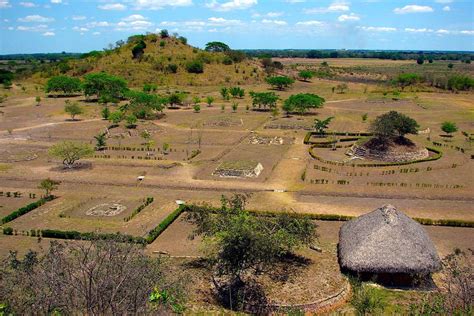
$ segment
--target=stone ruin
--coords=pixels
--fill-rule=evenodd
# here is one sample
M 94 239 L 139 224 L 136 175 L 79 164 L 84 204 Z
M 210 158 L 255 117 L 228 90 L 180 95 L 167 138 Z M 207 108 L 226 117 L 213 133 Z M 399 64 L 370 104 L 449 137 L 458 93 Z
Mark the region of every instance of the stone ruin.
M 346 154 L 354 159 L 360 158 L 368 160 L 380 161 L 387 162 L 401 162 L 414 161 L 424 159 L 429 157 L 429 151 L 425 148 L 416 148 L 411 151 L 402 152 L 394 151 L 383 151 L 372 149 L 362 146 L 354 145 Z
M 214 176 L 224 177 L 243 178 L 247 177 L 248 178 L 255 178 L 259 176 L 263 169 L 263 167 L 261 163 L 254 161 L 231 161 L 229 162 L 224 162 L 219 165 L 213 173 Z
M 121 213 L 127 209 L 127 207 L 123 205 L 118 203 L 113 202 L 111 203 L 102 203 L 95 206 L 89 209 L 86 213 L 86 215 L 91 216 L 113 216 L 117 215 Z
M 256 145 L 283 145 L 284 141 L 282 137 L 274 136 L 276 137 L 265 136 L 261 136 L 255 133 L 251 133 L 253 134 L 249 137 L 249 144 Z

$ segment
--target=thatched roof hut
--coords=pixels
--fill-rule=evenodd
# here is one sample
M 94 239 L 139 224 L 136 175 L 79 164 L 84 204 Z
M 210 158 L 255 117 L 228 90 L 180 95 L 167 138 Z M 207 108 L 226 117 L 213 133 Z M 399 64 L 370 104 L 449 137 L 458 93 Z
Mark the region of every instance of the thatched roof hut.
M 341 228 L 339 234 L 339 244 L 338 248 L 340 265 L 342 270 L 364 274 L 397 274 L 412 275 L 429 274 L 440 269 L 440 260 L 433 244 L 423 227 L 418 223 L 399 211 L 393 205 L 386 205 L 367 214 L 363 215 L 344 224 Z

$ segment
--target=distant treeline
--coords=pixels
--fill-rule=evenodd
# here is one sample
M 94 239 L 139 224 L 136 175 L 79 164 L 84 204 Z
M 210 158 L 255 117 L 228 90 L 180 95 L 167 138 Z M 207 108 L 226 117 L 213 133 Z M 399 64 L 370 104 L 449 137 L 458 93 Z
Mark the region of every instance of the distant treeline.
M 457 52 L 437 51 L 383 51 L 361 50 L 315 50 L 303 49 L 299 50 L 289 49 L 278 50 L 264 49 L 254 49 L 250 50 L 241 50 L 250 57 L 269 58 L 275 57 L 284 58 L 370 58 L 394 60 L 416 60 L 421 57 L 426 60 L 474 60 L 474 52 L 465 52 L 461 51 Z
M 79 53 L 70 53 L 62 52 L 60 53 L 46 53 L 24 54 L 14 54 L 0 55 L 0 60 L 21 60 L 30 61 L 35 60 L 42 61 L 40 60 L 47 61 L 59 61 L 65 59 L 78 58 L 83 54 Z

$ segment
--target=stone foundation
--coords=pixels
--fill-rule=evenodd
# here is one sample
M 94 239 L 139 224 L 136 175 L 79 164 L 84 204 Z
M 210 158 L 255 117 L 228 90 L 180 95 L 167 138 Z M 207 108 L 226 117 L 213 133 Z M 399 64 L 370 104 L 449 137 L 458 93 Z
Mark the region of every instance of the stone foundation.
M 381 161 L 386 162 L 403 162 L 419 160 L 424 159 L 429 157 L 429 151 L 425 148 L 417 148 L 416 150 L 408 152 L 382 151 L 371 149 L 361 146 L 354 145 L 349 151 L 349 155 L 363 158 L 369 160 Z

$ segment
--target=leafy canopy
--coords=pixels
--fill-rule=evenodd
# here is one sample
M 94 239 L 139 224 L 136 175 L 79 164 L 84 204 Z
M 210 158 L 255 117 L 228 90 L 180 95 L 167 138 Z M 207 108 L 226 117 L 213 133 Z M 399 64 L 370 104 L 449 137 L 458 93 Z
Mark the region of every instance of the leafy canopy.
M 277 89 L 279 90 L 283 90 L 286 88 L 287 88 L 294 83 L 294 80 L 293 79 L 286 76 L 272 76 L 274 77 L 270 77 L 266 78 L 266 82 L 272 86 L 272 87 Z
M 79 78 L 76 78 L 62 75 L 60 76 L 55 76 L 49 79 L 46 84 L 45 89 L 47 93 L 53 92 L 58 93 L 62 92 L 63 95 L 69 95 L 73 93 L 81 91 L 81 82 Z
M 99 98 L 102 96 L 106 96 L 114 98 L 119 99 L 123 98 L 124 94 L 128 90 L 127 83 L 123 78 L 109 74 L 104 72 L 94 73 L 89 74 L 84 77 L 85 80 L 83 84 L 84 93 L 88 96 L 95 95 Z
M 288 113 L 292 112 L 296 112 L 302 114 L 312 108 L 321 108 L 325 101 L 325 99 L 317 95 L 309 93 L 299 93 L 301 94 L 292 95 L 284 102 L 283 106 L 283 110 Z
M 265 109 L 263 110 L 271 109 L 276 107 L 276 102 L 278 101 L 279 97 L 273 92 L 251 92 L 249 93 L 252 99 L 252 104 L 254 108 L 258 107 L 258 109 Z
M 50 147 L 48 152 L 50 156 L 57 158 L 62 159 L 64 166 L 71 168 L 74 166 L 75 162 L 82 158 L 87 157 L 93 154 L 94 152 L 93 148 L 89 145 L 84 143 L 80 143 L 69 141 L 63 141 L 54 145 Z
M 377 117 L 371 124 L 369 130 L 379 139 L 384 140 L 392 138 L 397 136 L 399 137 L 403 137 L 407 134 L 416 134 L 419 126 L 417 122 L 413 119 L 401 113 L 395 111 L 391 111 Z
M 458 128 L 454 122 L 446 121 L 442 123 L 441 127 L 442 131 L 443 131 L 448 134 L 454 133 L 454 132 L 458 131 Z
M 205 48 L 206 51 L 215 52 L 225 52 L 230 51 L 230 47 L 226 44 L 222 42 L 214 41 L 212 42 L 210 42 L 206 43 Z

